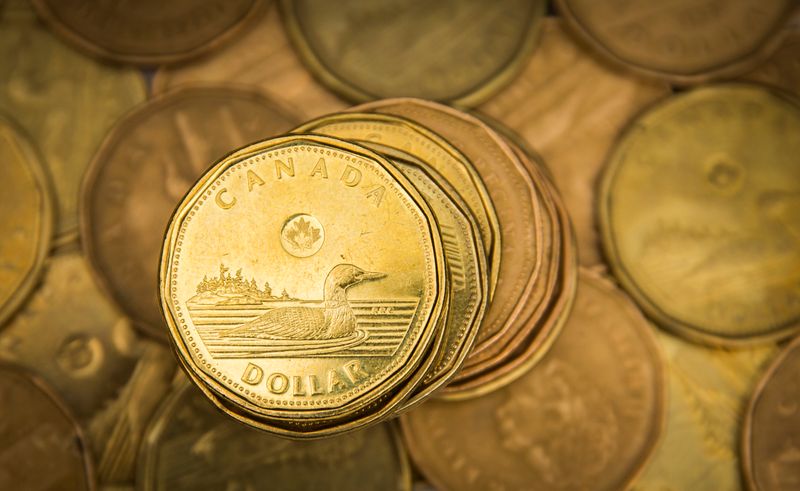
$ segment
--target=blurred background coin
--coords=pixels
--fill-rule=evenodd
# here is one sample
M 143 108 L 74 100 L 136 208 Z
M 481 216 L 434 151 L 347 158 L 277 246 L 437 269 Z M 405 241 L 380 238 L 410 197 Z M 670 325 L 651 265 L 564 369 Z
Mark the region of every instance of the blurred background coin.
M 325 0 L 285 0 L 281 4 L 285 22 L 294 45 L 313 74 L 334 91 L 351 100 L 360 101 L 390 97 L 407 96 L 472 105 L 489 97 L 517 74 L 535 45 L 546 2 L 542 0 L 504 0 L 489 2 L 477 0 L 451 0 L 432 2 L 416 0 L 363 2 L 358 0 L 349 0 L 332 3 Z
M 201 54 L 224 42 L 256 17 L 262 4 L 262 0 L 228 0 L 221 2 L 210 0 L 174 0 L 167 3 L 156 0 L 140 0 L 133 2 L 100 2 L 89 0 L 32 0 L 38 13 L 53 30 L 71 44 L 92 54 L 115 62 L 148 65 L 178 62 Z

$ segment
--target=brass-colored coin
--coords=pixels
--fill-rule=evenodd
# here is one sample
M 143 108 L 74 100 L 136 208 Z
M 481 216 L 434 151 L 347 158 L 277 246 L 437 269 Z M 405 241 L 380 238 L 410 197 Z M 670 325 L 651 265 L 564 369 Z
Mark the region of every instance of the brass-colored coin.
M 41 152 L 44 166 L 49 170 L 55 192 L 56 212 L 55 232 L 61 242 L 76 238 L 78 224 L 78 192 L 82 176 L 97 146 L 111 125 L 129 108 L 145 99 L 145 85 L 141 74 L 134 70 L 106 66 L 70 49 L 50 34 L 37 20 L 27 1 L 13 0 L 5 4 L 0 21 L 0 109 L 13 116 L 31 137 L 34 144 Z
M 560 20 L 549 17 L 543 21 L 541 41 L 522 74 L 506 88 L 478 109 L 513 129 L 543 157 L 570 215 L 577 237 L 581 264 L 589 266 L 602 263 L 602 257 L 595 213 L 596 182 L 608 152 L 620 131 L 633 115 L 648 105 L 670 93 L 669 86 L 664 82 L 633 76 L 611 68 L 596 60 L 587 49 L 571 39 Z
M 742 481 L 738 463 L 740 426 L 743 420 L 747 399 L 765 365 L 776 351 L 773 345 L 731 350 L 698 346 L 654 329 L 667 360 L 669 388 L 667 419 L 661 443 L 633 487 L 634 491 L 688 490 L 697 491 L 736 491 L 742 489 Z
M 765 59 L 780 42 L 780 31 L 796 4 L 793 0 L 729 0 L 722 2 L 703 0 L 688 4 L 679 0 L 667 0 L 655 4 L 648 0 L 617 0 L 601 2 L 590 0 L 557 0 L 559 11 L 573 28 L 599 52 L 610 59 L 632 69 L 679 83 L 696 83 L 717 77 L 743 73 Z
M 208 51 L 225 41 L 255 17 L 261 5 L 261 0 L 228 0 L 221 2 L 210 0 L 189 0 L 171 1 L 167 4 L 157 0 L 138 1 L 134 3 L 100 2 L 89 0 L 32 0 L 40 16 L 50 27 L 67 41 L 81 49 L 115 62 L 154 65 L 182 61 Z
M 103 484 L 130 483 L 133 478 L 136 450 L 145 425 L 166 390 L 176 366 L 170 350 L 155 343 L 137 339 L 127 320 L 121 316 L 98 290 L 93 281 L 86 260 L 75 252 L 67 250 L 49 258 L 41 285 L 0 335 L 0 359 L 26 367 L 47 381 L 63 398 L 80 422 L 87 428 L 97 467 L 98 481 Z
M 763 83 L 789 91 L 795 95 L 800 96 L 800 25 L 787 32 L 780 47 L 772 54 L 768 60 L 753 70 L 739 77 L 744 80 Z
M 281 5 L 288 31 L 299 52 L 311 71 L 330 88 L 351 100 L 364 101 L 379 98 L 403 96 L 455 102 L 466 105 L 472 105 L 486 99 L 516 75 L 536 42 L 540 20 L 544 16 L 546 2 L 542 0 L 502 0 L 493 2 L 454 0 L 434 2 L 393 2 L 388 0 L 365 2 L 354 0 L 331 2 L 324 0 L 283 0 Z
M 793 100 L 759 87 L 733 84 L 702 88 L 670 98 L 637 119 L 622 137 L 610 157 L 600 191 L 599 211 L 604 245 L 615 275 L 650 316 L 664 327 L 697 341 L 713 343 L 743 343 L 790 336 L 800 331 L 800 210 L 800 168 L 795 160 L 800 150 L 800 106 Z
M 778 491 L 789 490 L 800 486 L 800 466 L 797 461 L 800 454 L 800 377 L 800 338 L 797 338 L 777 357 L 759 383 L 749 405 L 743 431 L 742 463 L 748 486 L 755 491 Z
M 158 302 L 157 267 L 166 227 L 171 213 L 192 185 L 213 162 L 232 150 L 253 141 L 282 133 L 298 122 L 289 111 L 255 91 L 228 87 L 205 86 L 181 89 L 155 98 L 130 113 L 114 127 L 95 156 L 85 178 L 81 206 L 81 223 L 84 248 L 105 288 L 137 326 L 154 337 L 166 339 L 167 331 Z
M 543 361 L 509 386 L 484 397 L 460 402 L 431 401 L 401 417 L 402 427 L 413 460 L 437 489 L 517 489 L 622 490 L 648 458 L 660 434 L 664 408 L 664 383 L 659 353 L 647 323 L 632 303 L 608 282 L 585 272 L 581 276 L 576 305 L 565 329 Z
M 51 242 L 53 223 L 53 207 L 49 182 L 36 153 L 19 129 L 11 121 L 0 116 L 0 181 L 6 189 L 0 196 L 0 293 L 0 326 L 21 304 L 32 290 L 40 273 Z
M 293 131 L 300 133 L 312 133 L 326 135 L 367 144 L 371 142 L 409 154 L 429 165 L 452 185 L 467 204 L 469 210 L 478 224 L 489 266 L 491 292 L 493 293 L 498 277 L 502 251 L 500 227 L 494 206 L 483 182 L 474 167 L 461 152 L 439 136 L 426 128 L 410 120 L 390 115 L 352 112 L 354 113 L 336 114 L 322 117 L 304 124 Z
M 268 435 L 241 425 L 219 413 L 193 385 L 183 382 L 165 401 L 150 426 L 140 454 L 138 485 L 143 490 L 245 489 L 270 489 L 293 490 L 323 489 L 411 490 L 410 472 L 404 448 L 392 426 L 385 424 L 350 434 L 317 441 L 293 441 Z
M 152 82 L 152 90 L 156 95 L 184 84 L 203 83 L 228 83 L 245 84 L 257 87 L 274 100 L 283 101 L 306 120 L 311 118 L 345 109 L 348 105 L 315 80 L 298 58 L 287 37 L 276 5 L 272 1 L 268 12 L 256 20 L 253 27 L 235 41 L 219 49 L 214 55 L 201 58 L 184 64 L 162 67 L 157 70 Z
M 410 182 L 385 159 L 362 147 L 328 137 L 301 135 L 267 140 L 236 151 L 214 166 L 190 191 L 171 220 L 164 246 L 160 274 L 162 303 L 173 340 L 186 369 L 234 405 L 266 417 L 333 418 L 341 406 L 375 398 L 399 385 L 416 368 L 435 337 L 435 325 L 442 316 L 445 268 L 442 247 L 431 210 Z
M 393 163 L 409 178 L 427 201 L 436 217 L 444 248 L 451 291 L 451 301 L 444 326 L 445 336 L 444 345 L 435 356 L 437 360 L 423 380 L 423 384 L 409 400 L 405 402 L 402 409 L 406 410 L 416 405 L 450 380 L 461 366 L 471 349 L 488 303 L 488 278 L 486 274 L 486 261 L 482 254 L 480 237 L 476 236 L 477 224 L 454 200 L 458 195 L 445 179 L 432 169 L 404 162 L 398 159 L 392 159 Z
M 543 212 L 538 192 L 529 173 L 510 148 L 496 133 L 479 120 L 460 111 L 436 103 L 414 99 L 390 99 L 357 106 L 355 110 L 370 111 L 406 117 L 433 130 L 456 146 L 472 162 L 485 185 L 496 210 L 502 236 L 501 262 L 496 289 L 479 331 L 473 353 L 490 346 L 495 339 L 507 332 L 519 329 L 539 302 L 531 300 L 531 293 L 541 287 L 539 274 L 545 253 L 542 222 Z
M 56 489 L 85 490 L 94 489 L 91 460 L 82 431 L 64 405 L 42 382 L 17 368 L 0 364 L 0 405 L 2 412 L 0 429 L 0 488 L 8 490 L 14 489 L 35 491 Z

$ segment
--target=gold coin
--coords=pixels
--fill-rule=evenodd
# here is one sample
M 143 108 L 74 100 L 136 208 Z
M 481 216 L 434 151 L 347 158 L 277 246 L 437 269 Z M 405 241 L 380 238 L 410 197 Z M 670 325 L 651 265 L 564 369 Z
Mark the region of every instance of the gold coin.
M 659 437 L 664 410 L 664 383 L 659 353 L 645 320 L 629 300 L 606 281 L 584 272 L 581 276 L 575 308 L 563 332 L 542 362 L 506 388 L 480 398 L 460 402 L 430 401 L 401 417 L 402 427 L 413 460 L 437 489 L 514 489 L 623 490 L 647 459 Z
M 186 63 L 161 67 L 157 70 L 152 81 L 152 91 L 157 95 L 181 85 L 197 83 L 228 83 L 245 84 L 256 87 L 274 100 L 283 101 L 306 120 L 311 118 L 345 109 L 348 105 L 315 80 L 298 58 L 289 42 L 275 2 L 269 2 L 271 6 L 265 15 L 259 17 L 252 28 L 243 33 L 241 37 L 217 50 L 214 56 L 208 56 Z
M 694 90 L 668 99 L 637 119 L 623 136 L 611 155 L 600 189 L 599 213 L 604 245 L 615 275 L 650 316 L 664 327 L 697 341 L 712 343 L 744 343 L 793 335 L 800 329 L 800 246 L 800 169 L 794 157 L 800 152 L 800 107 L 791 99 L 752 85 L 723 85 Z
M 410 120 L 390 115 L 355 112 L 325 116 L 304 124 L 293 131 L 299 133 L 313 133 L 341 138 L 365 144 L 372 142 L 412 155 L 430 166 L 448 182 L 466 202 L 469 210 L 478 224 L 489 266 L 491 293 L 493 293 L 498 277 L 502 252 L 500 226 L 494 206 L 483 182 L 471 162 L 457 149 L 428 129 Z
M 196 86 L 175 91 L 155 98 L 140 106 L 117 123 L 98 150 L 85 176 L 81 204 L 82 243 L 104 287 L 128 316 L 147 334 L 163 340 L 168 336 L 158 301 L 157 265 L 169 216 L 192 185 L 212 163 L 233 149 L 264 137 L 282 133 L 298 123 L 290 111 L 254 91 L 232 87 Z
M 133 476 L 136 451 L 144 426 L 166 390 L 175 368 L 175 362 L 168 349 L 155 343 L 137 339 L 127 320 L 121 316 L 98 290 L 93 281 L 86 260 L 74 251 L 66 250 L 51 257 L 48 261 L 42 283 L 27 303 L 0 334 L 0 359 L 26 367 L 47 381 L 60 394 L 79 421 L 89 429 L 89 438 L 97 466 L 98 481 L 102 484 L 131 483 Z
M 539 23 L 545 12 L 545 0 L 507 0 L 488 2 L 477 0 L 451 0 L 435 2 L 394 2 L 386 0 L 366 3 L 358 0 L 331 2 L 324 0 L 284 0 L 281 4 L 287 28 L 292 40 L 311 71 L 331 89 L 354 101 L 365 101 L 378 98 L 405 96 L 455 102 L 469 106 L 486 99 L 516 75 L 536 42 Z
M 154 65 L 182 61 L 209 51 L 225 41 L 255 17 L 261 5 L 261 0 L 227 0 L 221 3 L 210 0 L 194 0 L 170 1 L 168 5 L 156 0 L 140 1 L 133 3 L 108 3 L 89 0 L 32 0 L 39 14 L 46 23 L 65 40 L 90 53 L 115 62 Z
M 391 425 L 384 424 L 358 432 L 317 441 L 293 441 L 268 435 L 241 425 L 219 413 L 193 385 L 183 382 L 168 396 L 150 425 L 142 447 L 137 485 L 144 490 L 247 489 L 268 489 L 295 490 L 320 489 L 411 490 L 410 471 L 406 455 L 400 440 Z
M 800 380 L 797 375 L 800 371 L 800 337 L 787 346 L 772 364 L 757 386 L 748 408 L 743 431 L 742 461 L 744 473 L 750 489 L 762 491 L 777 491 L 788 490 L 800 486 L 800 466 L 797 461 L 800 454 Z
M 478 109 L 514 130 L 539 154 L 549 170 L 567 208 L 577 236 L 581 264 L 589 266 L 603 263 L 595 213 L 596 182 L 608 152 L 618 135 L 633 115 L 671 92 L 666 83 L 635 76 L 612 69 L 595 59 L 590 51 L 570 38 L 560 19 L 548 18 L 543 21 L 541 41 L 521 75 Z
M 76 238 L 78 222 L 78 193 L 81 179 L 94 151 L 109 128 L 123 113 L 146 98 L 144 79 L 138 71 L 106 66 L 70 49 L 50 34 L 37 20 L 27 1 L 13 0 L 5 5 L 0 23 L 0 109 L 12 115 L 28 133 L 43 156 L 43 163 L 50 173 L 55 193 L 56 215 L 55 232 L 61 242 Z
M 53 211 L 49 183 L 38 157 L 15 124 L 0 115 L 0 180 L 6 189 L 0 196 L 0 253 L 0 326 L 18 308 L 34 287 L 50 246 L 53 224 Z
M 759 375 L 776 350 L 773 345 L 731 350 L 719 348 L 715 349 L 695 345 L 656 330 L 667 363 L 669 384 L 667 419 L 662 440 L 652 459 L 631 489 L 635 491 L 687 490 L 698 491 L 742 490 L 738 447 L 740 428 L 746 407 L 746 399 L 751 392 Z
M 40 490 L 54 489 L 85 490 L 94 489 L 91 461 L 83 433 L 66 408 L 45 384 L 15 367 L 0 364 L 0 401 L 3 419 L 0 434 L 0 485 L 1 489 Z
M 703 0 L 688 4 L 679 0 L 668 0 L 654 4 L 651 0 L 614 1 L 600 2 L 592 0 L 557 0 L 559 11 L 575 31 L 607 58 L 640 72 L 680 83 L 693 83 L 744 72 L 763 61 L 780 42 L 780 31 L 797 4 L 792 0 L 729 0 L 722 2 Z
M 441 243 L 431 211 L 409 181 L 380 156 L 362 147 L 326 137 L 305 135 L 277 138 L 252 145 L 233 153 L 210 169 L 188 194 L 171 220 L 163 251 L 160 276 L 162 304 L 179 356 L 192 374 L 236 406 L 266 417 L 296 414 L 298 418 L 332 415 L 343 405 L 376 397 L 398 385 L 419 365 L 434 336 L 434 325 L 442 317 L 445 266 Z

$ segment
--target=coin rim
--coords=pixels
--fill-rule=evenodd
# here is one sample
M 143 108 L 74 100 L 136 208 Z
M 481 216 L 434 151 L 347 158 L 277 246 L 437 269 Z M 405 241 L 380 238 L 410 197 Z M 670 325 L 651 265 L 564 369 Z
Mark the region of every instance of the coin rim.
M 5 325 L 7 321 L 18 311 L 33 292 L 43 272 L 46 261 L 54 239 L 55 227 L 55 208 L 54 191 L 50 179 L 38 150 L 33 144 L 31 139 L 22 127 L 3 111 L 0 115 L 0 125 L 5 125 L 15 140 L 24 160 L 22 164 L 29 172 L 40 195 L 40 200 L 38 213 L 42 222 L 38 230 L 39 238 L 34 249 L 35 257 L 27 272 L 22 275 L 17 287 L 0 305 L 0 332 Z

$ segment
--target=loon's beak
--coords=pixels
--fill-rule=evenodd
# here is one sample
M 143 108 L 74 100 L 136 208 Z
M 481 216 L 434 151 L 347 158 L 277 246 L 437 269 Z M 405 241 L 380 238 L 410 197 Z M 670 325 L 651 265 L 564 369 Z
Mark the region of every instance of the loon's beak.
M 380 279 L 386 277 L 385 273 L 376 272 L 362 271 L 358 278 L 361 281 L 366 281 Z

